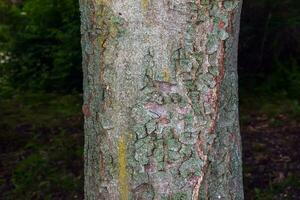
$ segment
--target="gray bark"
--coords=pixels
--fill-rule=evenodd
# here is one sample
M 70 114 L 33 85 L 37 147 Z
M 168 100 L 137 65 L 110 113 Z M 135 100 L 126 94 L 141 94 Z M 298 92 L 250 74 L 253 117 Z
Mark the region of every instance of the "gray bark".
M 85 200 L 104 199 L 194 199 L 243 199 L 241 164 L 241 148 L 238 119 L 237 66 L 237 48 L 241 2 L 236 0 L 80 0 L 81 9 L 84 86 L 84 99 L 83 112 L 85 116 Z

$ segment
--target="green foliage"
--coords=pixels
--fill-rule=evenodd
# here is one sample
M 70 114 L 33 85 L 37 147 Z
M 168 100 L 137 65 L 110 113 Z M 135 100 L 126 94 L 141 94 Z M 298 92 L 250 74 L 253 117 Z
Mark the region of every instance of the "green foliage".
M 0 28 L 0 36 L 2 43 L 0 46 L 0 52 L 10 55 L 9 61 L 0 65 L 2 71 L 7 77 L 7 79 L 12 86 L 16 88 L 36 90 L 52 90 L 60 91 L 81 90 L 81 58 L 80 35 L 80 26 L 78 0 L 27 0 L 21 5 L 14 5 L 5 0 L 0 0 L 0 10 L 3 11 Z

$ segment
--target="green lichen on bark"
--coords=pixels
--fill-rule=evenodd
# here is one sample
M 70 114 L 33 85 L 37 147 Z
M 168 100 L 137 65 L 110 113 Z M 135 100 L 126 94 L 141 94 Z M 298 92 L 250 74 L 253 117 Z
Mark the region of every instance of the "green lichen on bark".
M 239 140 L 237 110 L 235 48 L 236 31 L 231 29 L 237 27 L 235 21 L 241 2 L 237 0 L 185 0 L 177 1 L 173 0 L 121 1 L 97 0 L 93 1 L 81 0 L 82 25 L 83 41 L 85 105 L 91 111 L 91 115 L 85 117 L 86 142 L 85 149 L 86 170 L 85 191 L 86 199 L 243 199 L 239 185 L 241 185 Z

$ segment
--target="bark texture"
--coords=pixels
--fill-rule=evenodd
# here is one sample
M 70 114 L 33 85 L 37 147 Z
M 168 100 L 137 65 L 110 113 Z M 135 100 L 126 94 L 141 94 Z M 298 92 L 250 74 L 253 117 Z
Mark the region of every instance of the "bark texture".
M 112 200 L 143 199 L 243 199 L 241 164 L 241 150 L 238 120 L 237 65 L 237 47 L 241 0 L 80 0 L 81 8 L 84 85 L 84 99 L 83 112 L 85 116 L 85 199 L 91 200 L 106 199 Z

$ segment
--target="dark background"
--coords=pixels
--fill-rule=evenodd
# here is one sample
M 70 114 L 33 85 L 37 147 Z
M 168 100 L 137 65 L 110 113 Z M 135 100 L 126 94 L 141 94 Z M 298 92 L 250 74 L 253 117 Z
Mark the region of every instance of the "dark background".
M 0 158 L 0 199 L 83 199 L 83 121 L 81 112 L 82 96 L 82 84 L 79 10 L 77 0 L 0 0 Z M 246 199 L 300 199 L 300 99 L 300 69 L 299 65 L 300 53 L 300 0 L 244 0 L 241 23 L 239 53 L 240 109 L 241 132 L 243 139 L 244 183 Z

